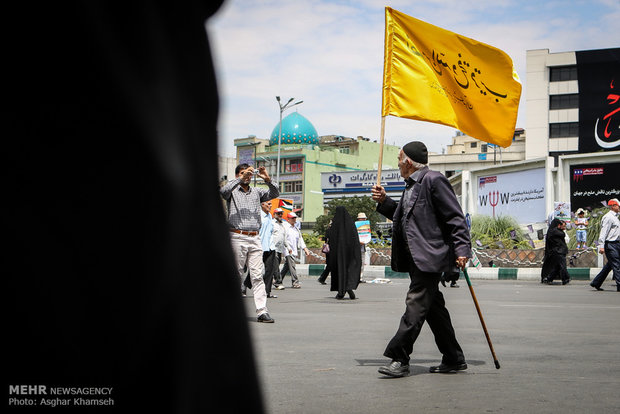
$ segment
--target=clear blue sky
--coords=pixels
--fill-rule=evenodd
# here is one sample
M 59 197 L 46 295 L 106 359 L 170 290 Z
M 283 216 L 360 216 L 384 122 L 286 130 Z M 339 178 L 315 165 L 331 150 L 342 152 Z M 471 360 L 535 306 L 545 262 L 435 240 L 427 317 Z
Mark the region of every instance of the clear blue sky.
M 373 139 L 379 139 L 384 33 L 384 7 L 388 6 L 414 17 L 502 49 L 511 56 L 523 84 L 523 89 L 517 126 L 525 129 L 526 63 L 526 50 L 547 48 L 552 53 L 568 51 L 620 47 L 620 0 L 539 0 L 428 0 L 387 2 L 371 0 L 340 1 L 246 0 L 228 0 L 207 25 L 215 60 L 221 104 L 219 126 L 219 155 L 234 155 L 233 139 L 252 135 L 266 139 L 279 121 L 279 108 L 274 96 L 279 95 L 285 102 L 291 97 L 305 102 L 294 109 L 311 121 L 320 135 L 334 134 L 355 137 L 360 135 Z M 417 121 L 388 117 L 386 122 L 385 143 L 400 145 L 414 139 L 424 141 L 431 151 L 440 152 L 454 134 L 454 128 Z

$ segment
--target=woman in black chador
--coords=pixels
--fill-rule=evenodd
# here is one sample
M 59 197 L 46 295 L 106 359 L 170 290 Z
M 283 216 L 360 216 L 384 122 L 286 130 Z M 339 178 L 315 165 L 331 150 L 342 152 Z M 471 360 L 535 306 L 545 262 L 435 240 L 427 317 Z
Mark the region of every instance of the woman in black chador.
M 546 235 L 544 259 L 541 274 L 541 283 L 550 284 L 556 278 L 561 278 L 563 284 L 567 284 L 570 280 L 566 265 L 566 257 L 568 250 L 565 239 L 565 235 L 566 223 L 558 219 L 554 219 L 550 224 Z
M 330 249 L 331 270 L 332 274 L 331 281 L 331 291 L 337 291 L 336 299 L 343 299 L 346 291 L 351 299 L 355 299 L 354 291 L 360 282 L 361 264 L 361 257 L 358 232 L 353 220 L 344 207 L 341 206 L 336 208 L 336 212 L 331 225 L 329 241 Z

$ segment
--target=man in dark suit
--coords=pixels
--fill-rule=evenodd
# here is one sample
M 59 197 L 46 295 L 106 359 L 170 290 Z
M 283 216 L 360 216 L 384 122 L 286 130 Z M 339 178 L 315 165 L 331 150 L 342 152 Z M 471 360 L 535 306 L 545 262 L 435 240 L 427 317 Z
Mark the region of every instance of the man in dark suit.
M 372 188 L 372 197 L 378 203 L 377 211 L 393 221 L 393 234 L 391 267 L 395 271 L 410 273 L 411 282 L 406 299 L 406 310 L 401 319 L 398 330 L 383 354 L 392 359 L 390 364 L 379 369 L 380 373 L 394 377 L 402 377 L 409 373 L 409 357 L 425 320 L 429 324 L 437 345 L 443 356 L 441 365 L 430 367 L 430 372 L 441 373 L 465 370 L 467 366 L 462 350 L 457 340 L 443 296 L 438 286 L 442 272 L 450 272 L 455 265 L 462 269 L 471 255 L 471 244 L 465 218 L 452 188 L 445 176 L 427 167 L 428 157 L 426 146 L 422 142 L 414 141 L 405 145 L 399 154 L 398 164 L 401 175 L 407 183 L 401 201 L 397 202 L 388 197 L 383 186 L 377 185 Z

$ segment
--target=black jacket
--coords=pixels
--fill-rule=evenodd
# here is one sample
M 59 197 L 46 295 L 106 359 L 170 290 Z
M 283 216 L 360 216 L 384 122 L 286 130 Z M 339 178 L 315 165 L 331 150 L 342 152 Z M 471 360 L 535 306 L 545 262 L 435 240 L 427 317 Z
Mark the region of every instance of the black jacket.
M 393 221 L 392 254 L 391 266 L 394 271 L 405 272 L 409 271 L 408 249 L 417 267 L 424 272 L 444 272 L 453 270 L 456 257 L 471 257 L 471 245 L 469 232 L 464 215 L 452 188 L 446 177 L 437 171 L 433 171 L 425 167 L 421 171 L 418 181 L 414 184 L 411 207 L 410 211 L 403 211 L 402 203 L 387 197 L 385 201 L 377 206 L 377 211 Z M 402 230 L 402 223 L 405 219 L 406 235 L 406 242 Z

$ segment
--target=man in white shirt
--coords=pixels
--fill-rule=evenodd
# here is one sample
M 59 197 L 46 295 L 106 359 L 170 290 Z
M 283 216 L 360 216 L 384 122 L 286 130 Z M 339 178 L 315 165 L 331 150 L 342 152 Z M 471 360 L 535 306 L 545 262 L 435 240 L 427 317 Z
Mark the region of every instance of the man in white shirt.
M 274 215 L 273 228 L 270 243 L 270 248 L 276 252 L 274 271 L 274 289 L 279 290 L 283 290 L 282 281 L 280 274 L 279 264 L 280 264 L 282 257 L 286 257 L 288 253 L 287 244 L 287 234 L 286 227 L 288 227 L 288 223 L 283 218 L 283 211 L 280 207 L 274 210 Z
M 615 198 L 608 201 L 609 212 L 602 217 L 601 224 L 601 229 L 598 241 L 599 249 L 599 253 L 605 253 L 607 259 L 607 263 L 593 280 L 590 285 L 597 290 L 603 290 L 602 285 L 609 272 L 613 270 L 613 279 L 615 280 L 618 292 L 620 292 L 620 221 L 618 217 L 620 210 L 620 201 Z
M 292 280 L 292 287 L 297 289 L 301 287 L 299 281 L 296 271 L 296 267 L 295 263 L 298 256 L 298 251 L 301 247 L 307 256 L 310 253 L 306 246 L 300 231 L 295 225 L 297 216 L 294 212 L 288 214 L 286 227 L 287 235 L 287 254 L 284 265 L 280 273 L 279 286 L 282 286 L 282 281 L 285 275 L 290 272 Z

